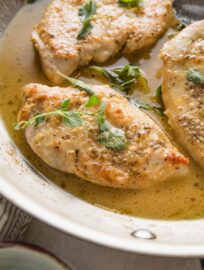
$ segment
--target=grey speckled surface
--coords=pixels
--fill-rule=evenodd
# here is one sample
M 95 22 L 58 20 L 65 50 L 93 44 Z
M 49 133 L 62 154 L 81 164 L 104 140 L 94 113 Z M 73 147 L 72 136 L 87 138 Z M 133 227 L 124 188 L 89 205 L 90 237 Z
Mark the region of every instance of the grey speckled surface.
M 52 228 L 37 220 L 33 219 L 27 230 L 24 241 L 41 246 L 52 252 L 70 265 L 73 266 L 74 270 L 201 270 L 200 261 L 199 259 L 195 259 L 185 258 L 181 259 L 175 258 L 165 258 L 139 255 L 115 250 L 103 247 L 87 242 L 81 240 L 69 235 L 67 235 L 59 231 Z

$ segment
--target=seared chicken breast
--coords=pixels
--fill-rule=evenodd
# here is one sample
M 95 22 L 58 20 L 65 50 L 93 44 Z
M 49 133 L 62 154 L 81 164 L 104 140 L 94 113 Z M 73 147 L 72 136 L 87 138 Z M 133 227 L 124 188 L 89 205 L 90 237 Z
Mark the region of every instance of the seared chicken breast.
M 132 8 L 124 7 L 120 5 L 118 0 L 96 0 L 96 13 L 92 16 L 91 23 L 93 28 L 84 38 L 78 39 L 77 37 L 83 25 L 79 16 L 79 9 L 83 7 L 87 2 L 86 0 L 53 0 L 47 9 L 42 20 L 35 28 L 32 34 L 32 40 L 36 49 L 40 55 L 43 71 L 50 80 L 56 84 L 63 82 L 62 77 L 58 75 L 57 71 L 60 71 L 68 76 L 79 67 L 87 65 L 92 61 L 99 63 L 103 63 L 109 60 L 122 50 L 123 54 L 131 54 L 154 44 L 158 39 L 167 29 L 170 23 L 172 16 L 172 0 L 145 0 L 140 7 Z
M 119 151 L 115 151 L 100 143 L 98 139 L 99 130 L 97 118 L 93 116 L 99 109 L 100 105 L 89 107 L 84 106 L 87 102 L 89 98 L 88 94 L 73 87 L 62 88 L 58 87 L 50 87 L 38 84 L 30 84 L 24 87 L 25 98 L 25 102 L 18 116 L 18 121 L 26 121 L 32 118 L 38 112 L 51 112 L 59 109 L 63 100 L 70 100 L 68 111 L 73 112 L 80 111 L 83 119 L 86 124 L 78 127 L 70 127 L 57 116 L 51 116 L 38 123 L 38 125 L 30 125 L 26 130 L 26 138 L 30 146 L 39 157 L 50 166 L 64 172 L 74 174 L 84 179 L 104 186 L 124 188 L 144 188 L 152 184 L 164 181 L 175 176 L 182 176 L 186 174 L 188 170 L 188 159 L 183 156 L 171 143 L 163 131 L 142 111 L 130 103 L 120 94 L 116 92 L 107 85 L 93 85 L 92 88 L 102 102 L 106 104 L 105 111 L 105 117 L 107 122 L 113 127 L 123 131 L 127 139 L 127 144 L 125 148 Z
M 195 160 L 204 168 L 204 20 L 192 24 L 186 28 L 175 37 L 164 45 L 161 54 L 164 64 L 164 81 L 162 90 L 164 103 L 166 108 L 166 113 L 169 119 L 169 122 L 181 143 L 183 144 Z

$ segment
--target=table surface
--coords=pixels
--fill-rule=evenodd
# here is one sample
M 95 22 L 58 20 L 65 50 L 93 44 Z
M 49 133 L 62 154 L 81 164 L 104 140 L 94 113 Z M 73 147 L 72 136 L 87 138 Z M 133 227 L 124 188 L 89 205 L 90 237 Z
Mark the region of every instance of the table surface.
M 147 270 L 201 270 L 200 259 L 182 258 L 171 258 L 147 256 L 124 252 L 104 247 L 85 241 L 81 240 L 70 235 L 65 234 L 35 219 L 33 219 L 28 228 L 23 240 L 30 243 L 40 246 L 48 250 L 58 256 L 75 270 Z

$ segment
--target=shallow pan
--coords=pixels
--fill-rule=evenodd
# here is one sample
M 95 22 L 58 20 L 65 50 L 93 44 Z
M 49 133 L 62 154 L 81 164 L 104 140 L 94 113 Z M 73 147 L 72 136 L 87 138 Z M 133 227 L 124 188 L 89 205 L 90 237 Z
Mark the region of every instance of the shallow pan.
M 25 161 L 11 141 L 2 121 L 0 119 L 0 192 L 14 203 L 34 216 L 50 225 L 63 231 L 93 242 L 103 245 L 123 250 L 148 254 L 175 256 L 204 256 L 204 221 L 202 220 L 173 222 L 152 220 L 131 217 L 114 213 L 94 206 L 83 201 L 64 191 L 52 183 L 43 179 L 41 175 L 37 174 Z M 18 0 L 4 1 L 0 0 L 0 29 L 3 30 L 18 8 L 23 5 L 23 1 Z

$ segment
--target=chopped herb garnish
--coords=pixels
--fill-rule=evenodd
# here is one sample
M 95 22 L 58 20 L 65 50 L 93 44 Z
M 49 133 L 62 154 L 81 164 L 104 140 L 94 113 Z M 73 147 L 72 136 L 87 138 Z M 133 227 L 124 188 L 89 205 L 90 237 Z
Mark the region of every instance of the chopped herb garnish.
M 61 110 L 63 111 L 67 111 L 70 103 L 70 98 L 69 100 L 68 98 L 64 100 L 61 104 Z
M 102 103 L 98 111 L 98 122 L 100 133 L 98 137 L 98 141 L 103 145 L 108 148 L 115 151 L 120 151 L 124 150 L 127 146 L 127 140 L 124 132 L 122 129 L 116 128 L 110 125 L 105 119 L 105 113 L 106 103 Z
M 162 98 L 162 86 L 160 85 L 156 90 L 156 94 L 155 95 L 158 101 L 160 101 Z
M 162 96 L 162 87 L 161 85 L 156 89 L 155 96 L 152 97 L 152 100 L 158 104 L 156 105 L 152 105 L 148 106 L 150 107 L 149 109 L 155 112 L 161 114 L 159 115 L 163 115 L 165 110 L 165 109 Z
M 36 127 L 52 116 L 58 117 L 62 119 L 63 123 L 69 127 L 74 128 L 84 125 L 85 128 L 86 126 L 85 122 L 81 116 L 86 115 L 97 117 L 98 126 L 100 132 L 98 138 L 99 143 L 110 149 L 117 151 L 123 150 L 126 146 L 127 143 L 124 131 L 120 129 L 112 127 L 105 119 L 105 103 L 102 105 L 100 99 L 95 94 L 91 87 L 81 81 L 71 78 L 59 73 L 74 86 L 78 87 L 81 90 L 87 92 L 90 96 L 86 104 L 81 108 L 89 108 L 101 105 L 96 112 L 92 113 L 80 110 L 76 111 L 68 111 L 70 104 L 70 99 L 64 99 L 60 105 L 60 108 L 54 111 L 48 112 L 38 112 L 32 116 L 29 120 L 25 121 L 20 121 L 14 125 L 15 130 L 25 129 L 34 124 Z
M 83 82 L 79 80 L 68 77 L 67 80 L 74 86 L 78 88 L 83 91 L 84 91 L 90 95 L 94 95 L 95 94 L 93 90 L 90 86 Z
M 37 126 L 43 122 L 45 121 L 45 119 L 51 116 L 57 116 L 61 117 L 63 121 L 67 126 L 72 127 L 77 127 L 82 125 L 83 121 L 81 117 L 84 113 L 80 111 L 68 111 L 70 104 L 70 99 L 66 99 L 61 102 L 59 110 L 51 111 L 52 112 L 43 113 L 37 112 L 32 118 L 27 121 L 22 121 L 16 124 L 15 124 L 14 128 L 17 130 L 24 129 L 35 123 L 35 126 Z M 91 95 L 85 105 L 86 109 L 87 108 L 93 107 L 101 104 L 101 103 L 98 97 L 94 95 Z
M 98 137 L 98 141 L 107 148 L 116 151 L 121 151 L 125 149 L 127 145 L 127 143 L 125 135 L 123 131 L 123 130 L 109 126 L 107 126 L 107 130 L 101 132 L 99 136 Z
M 181 31 L 186 28 L 186 25 L 183 23 L 181 21 L 179 25 L 177 25 L 176 30 L 176 31 L 180 32 L 178 31 Z
M 60 109 L 54 111 L 43 113 L 38 112 L 31 118 L 27 121 L 22 121 L 16 124 L 14 127 L 16 130 L 25 129 L 34 124 L 37 126 L 43 122 L 45 121 L 45 119 L 50 117 L 51 116 L 56 116 L 61 117 L 64 123 L 68 126 L 74 128 L 72 127 L 77 127 L 82 125 L 83 123 L 83 121 L 79 112 L 77 111 L 67 111 L 68 107 L 69 107 L 70 101 L 69 99 L 66 99 L 61 103 L 60 108 Z
M 78 34 L 77 39 L 82 39 L 86 37 L 90 32 L 92 30 L 93 26 L 91 23 L 93 16 L 96 12 L 96 5 L 94 1 L 92 0 L 89 1 L 89 2 L 84 5 L 84 6 L 79 9 L 79 13 L 78 14 L 80 19 L 83 24 L 83 25 L 79 33 Z
M 93 27 L 93 25 L 91 23 L 91 18 L 87 18 L 89 19 L 86 19 L 79 33 L 78 34 L 77 39 L 82 39 L 86 37 L 91 31 Z
M 176 26 L 173 31 L 169 32 L 168 34 L 168 38 L 172 38 L 176 36 L 179 32 L 183 30 L 186 26 L 185 24 L 181 22 L 181 23 Z
M 140 89 L 146 93 L 150 90 L 149 89 L 148 84 L 143 71 L 137 66 L 139 65 L 126 65 L 120 68 L 108 69 L 96 66 L 91 66 L 88 70 L 95 71 L 100 74 L 106 78 L 111 82 L 111 86 L 115 88 L 120 91 L 125 92 L 127 93 L 134 84 L 137 84 Z
M 83 122 L 83 120 L 82 120 L 80 112 L 76 111 L 77 112 L 73 111 L 67 111 L 63 117 L 63 122 L 69 127 L 73 127 L 71 128 L 82 126 Z
M 125 96 L 129 101 L 130 103 L 134 105 L 140 109 L 152 111 L 158 113 L 159 115 L 163 115 L 164 114 L 164 110 L 163 106 L 159 104 L 155 105 L 152 105 L 141 101 L 137 99 L 133 98 L 129 96 Z
M 81 21 L 83 22 L 87 19 L 94 15 L 96 12 L 96 5 L 94 1 L 90 0 L 89 2 L 84 5 L 84 6 L 79 9 L 79 13 L 78 14 L 80 18 Z
M 58 71 L 58 75 L 59 75 L 69 82 L 72 86 L 76 87 L 80 90 L 84 91 L 88 94 L 91 95 L 95 95 L 95 93 L 91 87 L 87 84 L 79 80 L 69 77 Z
M 195 69 L 189 69 L 188 73 L 187 74 L 187 80 L 193 82 L 195 84 L 204 84 L 204 75 L 199 71 Z
M 154 106 L 150 106 L 149 110 L 151 110 L 160 115 L 161 116 L 165 115 L 164 114 L 164 107 L 160 105 L 155 106 L 154 104 Z
M 97 96 L 91 96 L 88 101 L 85 105 L 85 107 L 93 107 L 101 104 L 99 109 L 95 114 L 93 113 L 92 115 L 97 117 L 98 124 L 100 133 L 98 137 L 98 141 L 103 145 L 109 149 L 117 151 L 124 150 L 127 144 L 125 134 L 123 130 L 113 127 L 105 120 L 105 103 L 102 104 L 101 103 Z M 31 118 L 27 121 L 22 121 L 14 125 L 15 130 L 25 129 L 34 124 L 36 126 L 43 122 L 48 118 L 52 116 L 56 116 L 61 118 L 62 120 L 68 127 L 75 128 L 83 125 L 84 121 L 82 118 L 82 115 L 86 115 L 86 112 L 78 111 L 66 111 L 69 107 L 70 101 L 69 99 L 65 99 L 60 105 L 60 109 L 53 111 L 45 113 L 37 113 Z M 92 114 L 87 114 L 90 115 Z
M 112 69 L 107 69 L 100 67 L 96 66 L 92 66 L 88 69 L 95 71 L 102 75 L 106 78 L 111 82 L 111 86 L 115 88 L 120 91 L 127 93 L 130 88 L 133 84 L 138 84 L 143 91 L 148 92 L 149 90 L 148 84 L 143 72 L 137 65 L 125 65 L 124 67 Z M 158 103 L 161 103 L 156 105 L 152 105 L 133 99 L 129 96 L 125 95 L 125 96 L 131 103 L 135 105 L 139 108 L 141 109 L 153 111 L 161 115 L 163 115 L 164 109 L 162 98 L 161 86 L 157 88 L 156 93 L 156 98 Z
M 162 86 L 161 85 L 156 89 L 155 98 L 156 102 L 158 102 L 161 106 L 163 109 L 164 111 L 164 105 L 162 95 Z
M 34 115 L 36 117 L 35 121 L 35 125 L 37 126 L 43 122 L 44 122 L 45 117 L 42 115 L 41 116 L 41 112 L 40 114 L 39 112 Z
M 143 2 L 143 0 L 119 0 L 119 5 L 124 7 L 129 8 L 139 7 Z
M 101 104 L 101 102 L 99 98 L 95 95 L 94 95 L 90 97 L 88 101 L 85 105 L 86 108 L 88 108 L 96 106 Z

